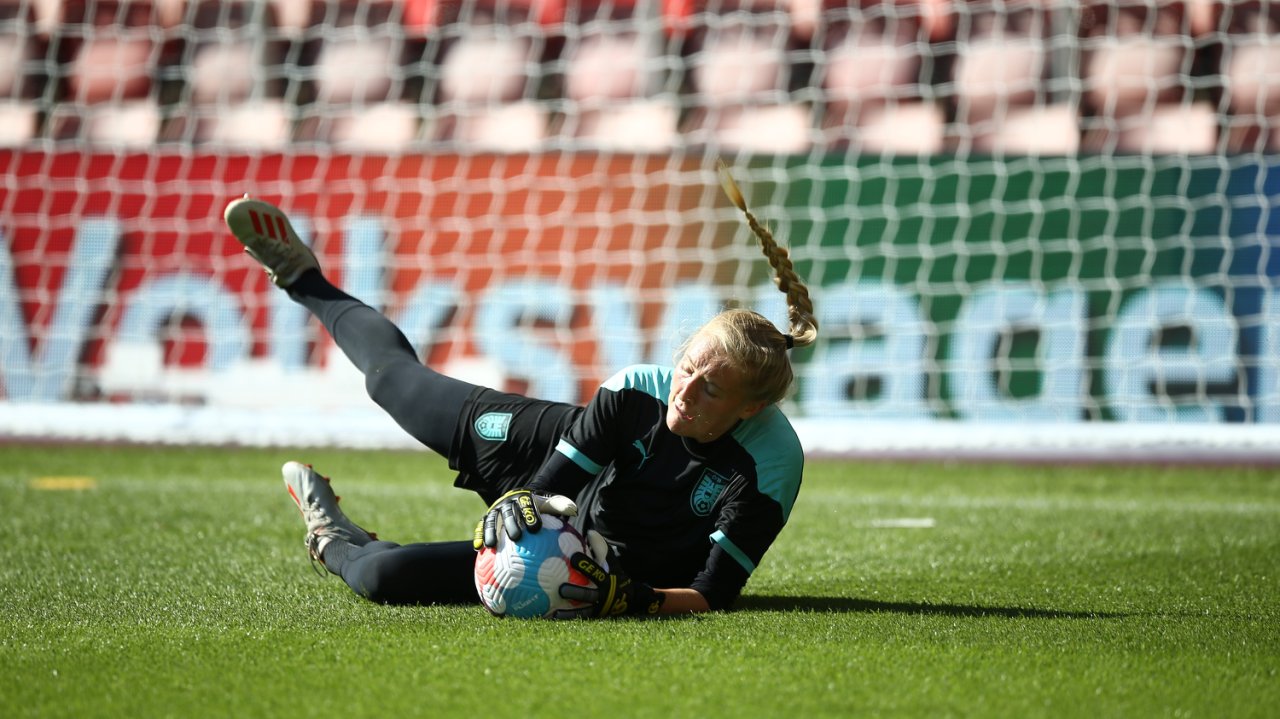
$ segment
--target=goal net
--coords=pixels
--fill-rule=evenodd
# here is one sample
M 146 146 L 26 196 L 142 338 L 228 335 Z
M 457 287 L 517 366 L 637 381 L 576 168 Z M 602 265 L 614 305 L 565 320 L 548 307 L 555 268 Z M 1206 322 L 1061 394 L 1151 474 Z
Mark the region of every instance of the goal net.
M 719 188 L 714 166 L 723 159 L 810 286 L 822 332 L 817 345 L 793 352 L 798 382 L 784 405 L 812 454 L 1080 459 L 1277 459 L 1280 448 L 1280 297 L 1273 292 L 1280 183 L 1280 2 L 1165 2 L 721 0 L 120 0 L 0 1 L 0 436 L 149 442 L 414 446 L 365 396 L 361 379 L 312 318 L 269 283 L 221 223 L 225 204 L 247 193 L 283 207 L 335 282 L 394 319 L 427 363 L 473 382 L 578 403 L 615 370 L 634 362 L 670 362 L 679 341 L 722 307 L 752 306 L 785 327 L 785 307 L 750 231 Z

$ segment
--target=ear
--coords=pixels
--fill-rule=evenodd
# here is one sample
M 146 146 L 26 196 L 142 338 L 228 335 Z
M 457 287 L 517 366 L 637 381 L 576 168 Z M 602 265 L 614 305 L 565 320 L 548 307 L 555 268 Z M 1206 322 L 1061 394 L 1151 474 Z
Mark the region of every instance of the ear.
M 751 403 L 745 406 L 742 411 L 738 414 L 739 419 L 745 420 L 751 418 L 757 414 L 770 404 L 768 401 L 760 401 L 759 402 Z

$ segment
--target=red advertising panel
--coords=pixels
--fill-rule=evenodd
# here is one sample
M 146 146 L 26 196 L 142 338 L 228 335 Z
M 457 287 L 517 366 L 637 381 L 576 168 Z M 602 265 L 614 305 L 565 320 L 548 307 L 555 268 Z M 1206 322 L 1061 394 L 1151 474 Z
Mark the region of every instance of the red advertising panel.
M 34 364 L 55 324 L 60 303 L 70 300 L 95 305 L 77 360 L 80 375 L 100 365 L 136 290 L 174 273 L 207 277 L 237 299 L 251 333 L 250 357 L 264 357 L 271 341 L 269 316 L 274 289 L 223 226 L 221 214 L 228 201 L 247 193 L 280 205 L 312 243 L 327 273 L 337 284 L 370 286 L 349 276 L 351 267 L 372 266 L 379 297 L 370 300 L 394 316 L 412 294 L 431 284 L 448 285 L 459 298 L 446 327 L 423 350 L 434 362 L 477 352 L 473 323 L 477 305 L 488 290 L 515 281 L 540 279 L 578 299 L 603 282 L 623 289 L 636 299 L 636 320 L 643 328 L 657 322 L 658 290 L 682 282 L 716 284 L 733 280 L 733 268 L 708 260 L 708 250 L 733 238 L 697 221 L 699 208 L 724 204 L 718 190 L 695 162 L 666 158 L 536 155 L 371 157 L 298 154 L 253 156 L 194 153 L 91 154 L 0 151 L 0 227 L 12 267 L 13 287 Z M 106 219 L 115 230 L 114 257 L 99 287 L 65 287 L 79 243 L 98 241 L 84 236 L 86 223 Z M 166 366 L 195 367 L 210 361 L 204 327 L 184 313 L 157 330 L 164 345 Z M 550 337 L 574 361 L 585 389 L 611 369 L 599 362 L 594 332 L 564 333 Z M 592 321 L 587 309 L 574 309 L 568 327 L 585 327 Z M 93 389 L 83 383 L 58 399 L 92 399 Z M 311 348 L 308 363 L 321 364 L 326 353 Z M 363 245 L 353 245 L 353 222 L 360 223 Z

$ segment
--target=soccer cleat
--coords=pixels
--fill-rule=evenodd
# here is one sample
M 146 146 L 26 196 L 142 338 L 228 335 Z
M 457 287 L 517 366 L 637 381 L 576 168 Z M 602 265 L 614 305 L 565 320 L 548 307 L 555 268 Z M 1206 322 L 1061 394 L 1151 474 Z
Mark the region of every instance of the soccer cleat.
M 312 559 L 323 563 L 322 554 L 326 546 L 336 538 L 360 547 L 376 539 L 376 535 L 365 530 L 348 519 L 339 507 L 339 498 L 333 491 L 329 479 L 316 472 L 310 465 L 291 461 L 283 465 L 282 472 L 285 486 L 300 511 L 306 525 L 306 534 L 304 542 Z
M 244 245 L 246 253 L 263 265 L 272 281 L 280 287 L 287 287 L 297 280 L 306 270 L 319 269 L 319 263 L 311 249 L 302 242 L 292 227 L 286 215 L 278 208 L 266 202 L 245 196 L 229 203 L 224 213 L 224 221 L 236 239 Z

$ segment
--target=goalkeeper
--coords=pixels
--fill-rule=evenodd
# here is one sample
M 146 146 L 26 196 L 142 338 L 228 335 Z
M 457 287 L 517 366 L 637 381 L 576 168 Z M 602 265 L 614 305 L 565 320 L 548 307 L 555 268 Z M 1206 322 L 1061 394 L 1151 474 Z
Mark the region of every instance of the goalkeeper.
M 288 296 L 314 314 L 365 378 L 368 395 L 410 435 L 447 458 L 459 487 L 476 492 L 490 507 L 478 525 L 474 541 L 399 544 L 379 540 L 345 516 L 327 479 L 306 465 L 291 461 L 283 466 L 285 485 L 304 516 L 308 553 L 363 598 L 389 604 L 475 603 L 474 550 L 496 543 L 496 532 L 537 531 L 542 511 L 577 516 L 574 522 L 583 532 L 595 533 L 594 551 L 574 556 L 578 567 L 595 579 L 595 588 L 563 589 L 587 605 L 573 615 L 600 616 L 687 613 L 727 608 L 735 600 L 787 520 L 801 483 L 803 452 L 792 426 L 777 406 L 794 378 L 787 350 L 812 343 L 818 335 L 812 303 L 787 254 L 751 214 L 731 178 L 723 174 L 726 190 L 747 218 L 787 299 L 790 325 L 786 334 L 753 310 L 729 309 L 714 317 L 684 344 L 674 367 L 639 365 L 624 369 L 603 384 L 585 407 L 524 397 L 466 383 L 425 367 L 402 332 L 379 312 L 332 285 L 279 208 L 248 196 L 229 203 L 224 216 L 229 229 Z

